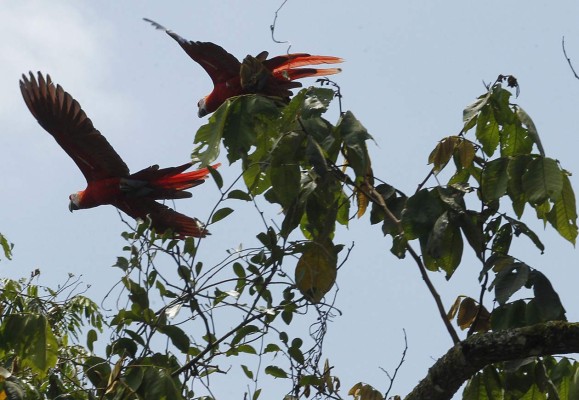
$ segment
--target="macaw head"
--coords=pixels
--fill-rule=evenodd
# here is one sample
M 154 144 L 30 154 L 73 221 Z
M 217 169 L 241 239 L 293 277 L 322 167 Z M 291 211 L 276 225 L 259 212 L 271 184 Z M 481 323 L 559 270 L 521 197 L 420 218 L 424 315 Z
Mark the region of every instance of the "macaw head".
M 78 193 L 71 194 L 69 197 L 70 202 L 69 203 L 69 208 L 70 212 L 80 209 L 80 204 L 81 192 L 76 192 Z

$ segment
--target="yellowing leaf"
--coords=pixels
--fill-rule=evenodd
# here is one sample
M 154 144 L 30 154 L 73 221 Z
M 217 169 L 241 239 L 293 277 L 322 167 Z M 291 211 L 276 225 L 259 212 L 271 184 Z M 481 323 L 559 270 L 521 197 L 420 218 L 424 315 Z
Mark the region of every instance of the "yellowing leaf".
M 295 272 L 295 278 L 296 286 L 305 297 L 313 303 L 318 303 L 333 286 L 337 275 L 337 261 L 331 241 L 328 240 L 325 244 L 317 242 L 312 242 L 308 243 L 297 264 Z
M 433 164 L 433 169 L 436 174 L 442 170 L 448 162 L 454 153 L 455 149 L 459 142 L 460 138 L 456 136 L 450 136 L 441 140 L 434 149 L 429 156 L 428 161 L 429 164 Z
M 457 297 L 457 298 L 447 313 L 447 318 L 448 320 L 452 320 L 455 317 L 461 302 L 464 297 L 463 295 Z
M 478 306 L 474 300 L 470 297 L 466 297 L 461 303 L 458 311 L 457 318 L 457 323 L 462 330 L 466 329 L 471 325 L 475 318 L 478 311 Z
M 384 397 L 382 393 L 375 389 L 371 385 L 360 382 L 355 385 L 349 390 L 348 395 L 352 396 L 356 400 L 383 400 Z
M 458 157 L 460 164 L 463 168 L 469 168 L 472 164 L 475 157 L 476 150 L 474 146 L 471 141 L 466 140 L 462 140 L 458 145 L 456 149 L 456 153 Z

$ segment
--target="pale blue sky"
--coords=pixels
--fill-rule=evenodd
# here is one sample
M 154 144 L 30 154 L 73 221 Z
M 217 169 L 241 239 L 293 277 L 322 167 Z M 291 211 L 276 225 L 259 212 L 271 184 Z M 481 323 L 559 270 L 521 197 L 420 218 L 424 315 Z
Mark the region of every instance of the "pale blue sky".
M 30 70 L 48 73 L 80 102 L 87 114 L 134 171 L 155 163 L 165 167 L 188 161 L 194 133 L 206 121 L 196 117 L 196 102 L 212 88 L 204 71 L 191 61 L 173 40 L 141 20 L 148 16 L 190 40 L 214 41 L 239 58 L 265 50 L 274 55 L 287 52 L 287 45 L 272 43 L 269 28 L 279 1 L 184 1 L 164 2 L 14 1 L 2 1 L 0 83 L 0 155 L 4 192 L 0 223 L 0 231 L 15 243 L 13 262 L 1 262 L 2 276 L 21 277 L 38 267 L 43 272 L 39 283 L 52 284 L 64 281 L 68 272 L 83 274 L 83 281 L 92 285 L 89 294 L 98 301 L 120 276 L 120 270 L 110 268 L 124 243 L 118 234 L 125 228 L 112 206 L 69 213 L 67 206 L 69 193 L 85 188 L 85 179 L 55 141 L 37 124 L 24 105 L 17 85 L 20 74 Z M 548 156 L 561 160 L 563 167 L 575 173 L 579 171 L 576 115 L 579 102 L 579 81 L 574 79 L 561 52 L 561 37 L 566 36 L 568 53 L 579 69 L 579 3 L 574 1 L 548 2 L 531 1 L 489 2 L 367 1 L 347 2 L 290 0 L 279 15 L 276 38 L 292 42 L 291 51 L 344 57 L 343 72 L 334 78 L 342 87 L 345 108 L 353 111 L 378 142 L 370 147 L 375 175 L 409 194 L 428 172 L 427 157 L 439 138 L 459 132 L 463 108 L 484 91 L 483 82 L 492 82 L 500 74 L 515 74 L 522 88 L 517 102 L 533 117 Z M 414 264 L 394 258 L 378 227 L 370 227 L 367 216 L 339 233 L 335 241 L 356 244 L 349 263 L 340 270 L 337 306 L 345 313 L 331 325 L 324 349 L 342 380 L 343 396 L 354 383 L 362 380 L 384 390 L 388 382 L 380 367 L 393 371 L 403 347 L 402 327 L 408 332 L 409 351 L 392 393 L 406 394 L 426 373 L 429 366 L 452 345 Z M 559 292 L 570 320 L 579 321 L 576 291 L 579 276 L 576 250 L 548 228 L 544 232 L 540 223 L 532 223 L 548 247 L 542 256 L 522 237 L 516 246 L 519 256 L 548 275 Z M 236 212 L 224 223 L 210 228 L 213 234 L 204 244 L 206 254 L 224 255 L 225 250 L 249 241 L 256 215 Z M 477 295 L 479 265 L 470 259 L 447 284 L 441 273 L 432 276 L 448 308 L 458 294 Z M 179 211 L 205 220 L 219 195 L 213 183 L 193 190 L 193 199 L 176 202 Z M 218 392 L 224 398 L 240 398 L 246 382 L 237 368 Z M 227 184 L 237 176 L 240 165 L 220 168 Z M 267 380 L 265 390 L 278 390 Z M 326 116 L 335 123 L 336 111 Z M 577 174 L 570 180 L 578 188 Z

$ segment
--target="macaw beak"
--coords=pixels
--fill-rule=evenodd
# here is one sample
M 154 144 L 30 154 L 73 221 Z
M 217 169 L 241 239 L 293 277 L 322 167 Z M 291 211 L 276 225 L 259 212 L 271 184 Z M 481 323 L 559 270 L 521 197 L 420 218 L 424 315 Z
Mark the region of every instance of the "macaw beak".
M 77 205 L 71 200 L 69 203 L 69 207 L 68 207 L 70 212 L 74 212 L 72 211 L 77 210 L 79 209 Z
M 206 109 L 205 99 L 207 98 L 202 98 L 198 103 L 198 116 L 199 118 L 203 117 L 208 114 L 208 113 Z

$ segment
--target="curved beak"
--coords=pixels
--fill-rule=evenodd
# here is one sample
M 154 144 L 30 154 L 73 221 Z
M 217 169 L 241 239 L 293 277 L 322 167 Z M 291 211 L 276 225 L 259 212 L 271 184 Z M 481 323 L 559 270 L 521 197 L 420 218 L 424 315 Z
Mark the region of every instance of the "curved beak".
M 71 200 L 69 203 L 69 207 L 68 207 L 70 212 L 74 212 L 72 211 L 77 210 L 79 209 L 77 205 Z
M 203 98 L 198 102 L 198 116 L 199 118 L 203 117 L 208 114 L 205 103 L 206 98 L 207 97 Z

